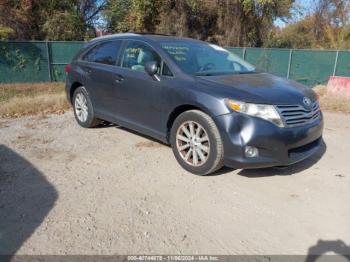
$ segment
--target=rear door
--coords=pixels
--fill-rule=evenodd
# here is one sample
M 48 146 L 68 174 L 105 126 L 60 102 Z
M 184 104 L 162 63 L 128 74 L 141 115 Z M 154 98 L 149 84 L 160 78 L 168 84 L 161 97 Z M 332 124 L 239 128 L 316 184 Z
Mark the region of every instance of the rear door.
M 114 95 L 116 86 L 117 86 L 120 79 L 120 68 L 117 66 L 119 55 L 123 42 L 122 40 L 114 40 L 112 41 L 108 41 L 98 44 L 85 54 L 82 59 L 82 66 L 85 78 L 84 84 L 88 92 L 97 115 L 107 116 L 114 118 L 118 112 L 118 101 Z

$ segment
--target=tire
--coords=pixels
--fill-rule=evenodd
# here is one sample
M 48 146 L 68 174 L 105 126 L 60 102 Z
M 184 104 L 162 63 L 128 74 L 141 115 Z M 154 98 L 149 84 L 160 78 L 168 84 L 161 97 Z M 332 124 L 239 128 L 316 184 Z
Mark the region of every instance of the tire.
M 79 125 L 85 128 L 92 128 L 98 126 L 101 122 L 101 120 L 95 117 L 94 114 L 94 110 L 90 99 L 86 89 L 82 86 L 75 90 L 72 101 L 75 118 Z
M 224 150 L 221 137 L 216 125 L 210 116 L 198 110 L 191 110 L 183 113 L 176 118 L 171 129 L 170 141 L 175 158 L 184 169 L 196 175 L 208 175 L 218 170 L 223 167 Z

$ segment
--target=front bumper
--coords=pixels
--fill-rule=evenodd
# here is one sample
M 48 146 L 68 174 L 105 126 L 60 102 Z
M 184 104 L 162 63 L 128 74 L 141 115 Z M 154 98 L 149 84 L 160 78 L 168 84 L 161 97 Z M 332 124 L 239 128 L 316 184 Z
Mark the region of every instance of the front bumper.
M 322 112 L 319 118 L 312 122 L 301 126 L 286 128 L 280 128 L 273 124 L 262 119 L 234 112 L 234 113 L 219 116 L 214 119 L 219 129 L 224 145 L 224 162 L 226 166 L 239 169 L 260 168 L 276 166 L 287 166 L 303 160 L 317 152 L 322 142 L 323 122 Z M 257 157 L 249 158 L 245 156 L 244 152 L 245 146 L 252 146 L 258 148 L 259 154 Z

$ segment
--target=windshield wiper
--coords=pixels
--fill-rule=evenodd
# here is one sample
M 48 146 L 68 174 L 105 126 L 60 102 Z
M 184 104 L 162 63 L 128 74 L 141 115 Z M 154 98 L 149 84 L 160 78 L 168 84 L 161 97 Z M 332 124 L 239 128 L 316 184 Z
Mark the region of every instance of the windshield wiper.
M 214 74 L 213 73 L 203 72 L 198 72 L 193 75 L 198 76 L 213 76 Z
M 259 73 L 259 72 L 255 70 L 256 71 L 246 71 L 236 72 L 239 74 L 252 74 Z
M 245 74 L 252 74 L 259 73 L 259 72 L 255 70 L 256 71 L 242 71 L 226 72 L 197 72 L 193 75 L 198 76 L 213 76 L 224 75 L 228 75 Z

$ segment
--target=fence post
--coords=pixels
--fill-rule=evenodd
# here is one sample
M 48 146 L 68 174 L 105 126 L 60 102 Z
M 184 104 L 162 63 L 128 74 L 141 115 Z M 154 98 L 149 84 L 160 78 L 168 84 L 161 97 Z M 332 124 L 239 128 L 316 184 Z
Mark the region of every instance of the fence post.
M 52 65 L 51 60 L 50 49 L 50 45 L 48 41 L 46 41 L 47 58 L 48 64 L 48 65 L 49 81 L 52 82 L 52 76 L 51 63 Z
M 339 55 L 339 50 L 337 50 L 336 55 L 334 66 L 333 72 L 333 76 L 335 76 L 337 68 L 338 59 Z
M 293 49 L 290 49 L 289 58 L 288 66 L 287 75 L 287 79 L 289 79 L 290 75 L 291 63 L 292 59 Z
M 244 47 L 243 50 L 243 57 L 242 57 L 244 61 L 246 58 L 246 47 Z

